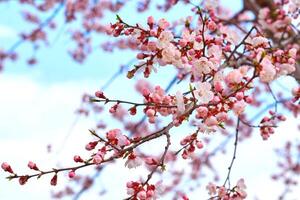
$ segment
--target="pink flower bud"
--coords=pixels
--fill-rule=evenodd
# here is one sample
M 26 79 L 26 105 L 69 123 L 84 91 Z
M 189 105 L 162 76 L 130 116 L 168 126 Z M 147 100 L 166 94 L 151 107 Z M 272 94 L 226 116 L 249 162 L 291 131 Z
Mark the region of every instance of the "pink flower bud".
M 68 174 L 69 178 L 71 178 L 71 179 L 75 177 L 75 175 L 76 175 L 74 170 L 71 170 Z
M 94 149 L 98 143 L 97 141 L 93 142 L 89 142 L 86 146 L 85 148 L 87 148 L 85 149 L 89 151 Z
M 96 97 L 103 99 L 108 99 L 103 95 L 105 94 L 101 91 L 96 91 L 95 94 Z
M 56 186 L 57 184 L 57 174 L 55 174 L 52 178 L 50 182 L 50 183 L 52 186 Z
M 73 159 L 74 159 L 75 162 L 84 162 L 84 161 L 79 155 L 75 155 Z
M 151 26 L 152 25 L 154 24 L 154 20 L 153 16 L 149 16 L 147 20 L 147 24 Z
M 19 179 L 19 184 L 22 185 L 23 185 L 28 181 L 29 177 L 27 176 L 21 176 Z
M 253 101 L 252 97 L 248 96 L 249 97 L 245 97 L 247 98 L 245 99 L 248 104 L 251 104 Z
M 39 170 L 37 166 L 34 162 L 30 161 L 29 160 L 28 166 L 30 169 L 35 170 Z
M 197 148 L 199 149 L 203 148 L 203 143 L 201 141 L 197 141 L 196 144 Z
M 5 171 L 10 173 L 14 173 L 11 167 L 8 163 L 4 162 L 3 164 L 2 162 L 1 168 Z

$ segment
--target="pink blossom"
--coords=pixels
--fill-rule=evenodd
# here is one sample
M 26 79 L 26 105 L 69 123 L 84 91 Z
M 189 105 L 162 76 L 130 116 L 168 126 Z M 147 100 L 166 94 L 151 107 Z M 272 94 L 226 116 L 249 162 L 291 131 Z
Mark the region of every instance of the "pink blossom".
M 236 189 L 235 189 L 237 193 L 238 193 L 241 198 L 245 198 L 247 197 L 247 193 L 245 192 L 246 186 L 244 182 L 244 179 L 239 179 L 238 183 L 237 181 Z
M 208 112 L 208 111 L 207 107 L 201 106 L 200 107 L 196 109 L 197 113 L 196 117 L 199 118 L 205 118 L 207 116 Z
M 261 63 L 262 69 L 262 70 L 259 75 L 261 81 L 264 82 L 268 83 L 269 82 L 273 80 L 274 80 L 276 73 L 275 67 L 274 66 L 271 61 L 269 57 L 265 56 L 267 57 L 264 57 Z
M 98 164 L 100 164 L 103 160 L 102 156 L 97 154 L 93 156 L 93 163 Z
M 158 25 L 161 29 L 165 30 L 166 29 L 170 26 L 170 23 L 165 19 L 163 18 L 158 21 Z
M 213 45 L 209 47 L 208 50 L 208 56 L 212 57 L 213 58 L 209 60 L 211 60 L 216 61 L 214 62 L 220 63 L 220 61 L 222 57 L 222 48 L 218 45 Z M 212 69 L 217 70 L 217 67 L 214 66 Z
M 138 167 L 139 166 L 142 164 L 142 159 L 134 154 L 135 153 L 131 153 L 128 157 L 127 161 L 125 162 L 125 166 L 129 168 L 129 169 Z
M 214 126 L 218 124 L 218 121 L 216 117 L 215 116 L 212 116 L 208 117 L 205 121 L 205 123 L 206 125 L 212 127 L 210 126 Z
M 194 76 L 196 77 L 200 77 L 204 74 L 207 74 L 211 72 L 211 70 L 215 69 L 215 68 L 214 64 L 205 57 L 201 57 L 201 58 L 194 61 L 193 64 L 192 71 Z
M 194 94 L 197 99 L 198 99 L 201 104 L 206 104 L 210 102 L 213 98 L 214 97 L 214 93 L 211 90 L 211 84 L 207 82 L 199 82 L 194 86 L 196 87 L 196 91 L 194 91 Z
M 210 182 L 206 187 L 206 188 L 208 191 L 209 195 L 215 195 L 217 193 L 217 189 L 216 185 Z
M 266 47 L 268 44 L 268 39 L 264 37 L 260 36 L 256 37 L 255 36 L 252 40 L 252 45 L 255 47 L 262 46 Z
M 239 70 L 234 70 L 230 72 L 229 72 L 227 76 L 225 78 L 226 83 L 229 84 L 239 84 L 242 80 L 243 76 Z
M 246 104 L 244 100 L 239 101 L 235 102 L 233 108 L 232 108 L 235 114 L 238 115 L 242 114 L 244 112 Z
M 174 37 L 171 31 L 164 31 L 160 33 L 156 46 L 161 49 L 165 48 L 169 46 L 171 41 L 175 38 Z

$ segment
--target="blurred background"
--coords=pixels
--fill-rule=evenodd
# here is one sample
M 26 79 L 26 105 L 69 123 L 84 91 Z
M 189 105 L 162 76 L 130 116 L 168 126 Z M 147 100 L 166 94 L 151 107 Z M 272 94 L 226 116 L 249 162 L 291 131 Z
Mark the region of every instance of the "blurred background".
M 69 36 L 72 28 L 64 20 L 64 13 L 60 12 L 54 17 L 58 28 L 54 31 L 49 32 L 47 45 L 43 45 L 37 49 L 30 44 L 24 43 L 16 48 L 21 58 L 16 62 L 8 62 L 0 75 L 0 160 L 10 163 L 16 172 L 29 172 L 26 167 L 29 160 L 36 162 L 40 168 L 47 169 L 59 166 L 68 166 L 72 164 L 73 155 L 84 152 L 84 145 L 92 139 L 87 129 L 94 128 L 97 116 L 86 117 L 76 114 L 76 110 L 80 107 L 83 93 L 91 94 L 105 86 L 105 93 L 115 98 L 128 99 L 142 99 L 134 93 L 134 85 L 136 80 L 127 80 L 125 71 L 120 73 L 120 66 L 126 66 L 134 62 L 135 52 L 114 50 L 113 53 L 104 51 L 99 48 L 91 53 L 83 63 L 76 63 L 69 55 L 68 50 L 74 45 Z M 276 163 L 278 159 L 273 149 L 282 147 L 287 139 L 299 140 L 296 119 L 292 118 L 282 124 L 271 138 L 267 141 L 263 141 L 257 131 L 251 139 L 244 142 L 239 148 L 232 175 L 232 180 L 237 181 L 240 177 L 245 177 L 249 199 L 276 199 L 282 192 L 282 184 L 270 180 L 270 174 L 277 172 Z M 100 192 L 107 189 L 107 193 L 101 199 L 120 199 L 126 196 L 125 182 L 137 178 L 146 171 L 142 169 L 129 170 L 124 168 L 124 163 L 119 162 L 101 172 L 94 185 L 90 190 L 81 195 L 79 199 L 97 199 Z M 24 186 L 20 186 L 16 180 L 8 181 L 3 177 L 7 175 L 1 172 L 0 185 L 0 199 L 7 200 L 15 199 L 42 200 L 51 199 L 51 191 L 60 190 L 69 179 L 60 175 L 57 187 L 50 187 L 49 183 L 51 176 L 46 176 L 37 181 L 32 179 Z M 15 0 L 0 2 L 0 49 L 10 49 L 19 39 L 19 33 L 32 28 L 30 23 L 24 23 L 21 12 L 32 8 L 18 4 Z M 132 15 L 137 2 L 131 1 L 118 14 L 127 21 L 133 23 L 138 22 L 145 23 L 147 16 L 152 15 L 156 18 L 177 19 L 188 15 L 191 7 L 176 6 L 166 13 L 158 12 L 154 7 L 148 11 L 138 15 Z M 231 154 L 234 140 L 230 140 L 228 144 L 228 153 L 225 157 L 221 154 L 214 159 L 214 165 L 223 179 L 227 171 L 227 167 L 231 159 Z M 149 79 L 153 82 L 166 87 L 177 72 L 161 68 L 159 73 Z M 192 199 L 199 199 L 199 197 L 208 197 L 204 186 L 210 181 L 211 177 L 204 177 L 201 181 L 202 187 L 188 196 Z M 243 2 L 237 0 L 235 1 L 225 0 L 221 3 L 236 13 L 241 7 Z M 281 80 L 287 88 L 291 89 L 296 84 L 292 78 Z M 96 45 L 106 41 L 107 37 L 103 35 L 98 35 L 92 44 Z M 108 12 L 102 22 L 115 22 L 115 15 Z M 27 58 L 32 56 L 39 58 L 37 64 L 32 66 L 28 64 Z M 300 194 L 297 190 L 291 194 L 289 199 L 299 199 Z M 94 172 L 92 168 L 87 168 L 79 171 L 83 174 L 90 174 Z M 118 124 L 113 121 L 108 121 L 108 128 L 117 128 Z M 46 19 L 51 12 L 41 16 L 41 20 Z M 181 132 L 185 131 L 183 127 L 175 131 Z M 170 90 L 175 93 L 179 86 Z M 189 187 L 187 182 L 185 187 L 187 192 Z

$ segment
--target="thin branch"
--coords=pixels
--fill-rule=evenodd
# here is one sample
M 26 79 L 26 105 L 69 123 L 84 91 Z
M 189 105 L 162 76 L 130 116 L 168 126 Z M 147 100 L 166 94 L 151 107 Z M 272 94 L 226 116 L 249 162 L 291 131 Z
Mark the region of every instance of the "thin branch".
M 240 120 L 238 117 L 237 122 L 236 128 L 235 135 L 234 150 L 232 159 L 228 168 L 228 171 L 227 176 L 223 185 L 224 186 L 225 186 L 227 182 L 228 182 L 228 184 L 230 189 L 230 176 L 233 165 L 236 158 L 237 147 L 238 141 L 238 136 L 239 130 Z

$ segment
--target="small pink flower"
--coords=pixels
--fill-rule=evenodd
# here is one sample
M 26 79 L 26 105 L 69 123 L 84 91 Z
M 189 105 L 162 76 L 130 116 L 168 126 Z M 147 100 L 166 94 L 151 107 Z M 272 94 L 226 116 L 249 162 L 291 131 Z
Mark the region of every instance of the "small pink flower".
M 262 67 L 262 70 L 259 75 L 260 79 L 262 82 L 266 82 L 267 83 L 271 81 L 275 78 L 276 72 L 275 67 L 272 63 L 269 57 L 265 56 L 267 57 L 264 57 L 261 63 Z
M 199 83 L 195 85 L 196 89 L 196 91 L 194 91 L 195 96 L 199 101 L 202 104 L 206 104 L 210 102 L 213 98 L 214 97 L 214 93 L 211 90 L 211 84 L 207 82 L 199 82 Z
M 230 72 L 229 72 L 225 78 L 225 82 L 228 84 L 239 84 L 242 80 L 243 76 L 239 70 L 234 70 Z
M 170 26 L 170 23 L 165 19 L 163 18 L 158 21 L 158 25 L 161 29 L 165 30 L 166 29 Z
M 128 157 L 127 161 L 125 162 L 125 166 L 129 168 L 129 169 L 138 167 L 139 166 L 142 164 L 142 159 L 137 156 L 133 153 L 131 153 Z
M 208 29 L 211 31 L 215 31 L 217 27 L 216 23 L 213 21 L 209 21 L 207 25 Z
M 208 191 L 209 195 L 215 195 L 217 193 L 217 189 L 216 185 L 210 182 L 206 187 L 206 188 Z
M 245 198 L 247 197 L 247 193 L 245 192 L 246 186 L 244 182 L 244 179 L 241 179 L 237 182 L 236 191 L 240 197 L 244 199 Z
M 208 112 L 208 108 L 203 106 L 200 106 L 200 107 L 196 109 L 197 113 L 196 117 L 199 118 L 205 118 L 207 116 Z
M 266 37 L 259 36 L 258 37 L 254 37 L 252 40 L 252 44 L 254 47 L 263 46 L 264 46 L 264 47 L 268 45 L 268 39 L 264 38 Z
M 246 104 L 244 100 L 240 100 L 242 101 L 238 101 L 235 103 L 234 104 L 233 108 L 232 108 L 235 114 L 238 115 L 239 115 L 244 112 Z
M 210 126 L 208 127 L 214 126 L 218 124 L 218 121 L 216 117 L 215 116 L 211 116 L 207 118 L 204 123 L 208 126 Z
M 103 160 L 102 156 L 97 154 L 93 156 L 93 163 L 98 164 L 100 164 Z

